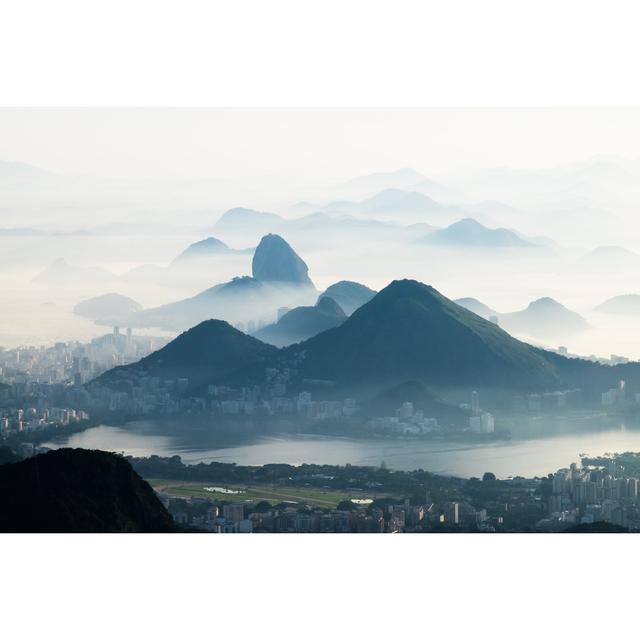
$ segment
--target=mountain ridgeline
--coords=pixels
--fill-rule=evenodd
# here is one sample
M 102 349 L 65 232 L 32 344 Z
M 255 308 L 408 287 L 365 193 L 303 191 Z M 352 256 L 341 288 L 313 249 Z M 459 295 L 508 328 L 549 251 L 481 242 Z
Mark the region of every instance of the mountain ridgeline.
M 190 389 L 197 388 L 205 384 L 218 382 L 244 368 L 253 365 L 267 365 L 278 349 L 234 328 L 224 321 L 216 320 L 207 320 L 183 333 L 164 347 L 135 363 L 111 369 L 96 379 L 95 383 L 113 386 L 125 384 L 142 376 L 151 376 L 166 380 L 188 379 Z
M 266 367 L 290 367 L 300 383 L 305 379 L 330 381 L 337 391 L 363 396 L 371 390 L 379 390 L 410 381 L 418 381 L 431 387 L 516 389 L 525 391 L 552 390 L 577 387 L 598 392 L 615 385 L 619 379 L 640 384 L 640 365 L 633 363 L 613 367 L 575 358 L 569 358 L 537 348 L 516 339 L 495 324 L 453 302 L 428 285 L 412 280 L 394 281 L 338 325 L 304 341 L 282 349 L 264 343 L 233 328 L 224 321 L 207 321 L 184 333 L 164 348 L 135 364 L 113 369 L 97 379 L 97 383 L 112 385 L 122 382 L 130 382 L 139 376 L 150 375 L 175 380 L 187 377 L 190 389 L 197 389 L 208 383 L 239 385 L 260 383 Z
M 282 282 L 303 285 L 313 286 L 308 274 L 308 268 L 306 264 L 281 236 L 273 234 L 267 234 L 261 240 L 254 254 L 252 262 L 252 271 L 254 279 L 264 282 Z
M 308 275 L 308 266 L 284 239 L 274 234 L 264 236 L 255 251 L 252 264 L 252 276 L 238 276 L 229 281 L 211 287 L 191 297 L 157 307 L 143 310 L 131 315 L 126 322 L 127 326 L 138 327 L 157 327 L 171 331 L 185 330 L 205 320 L 216 318 L 226 320 L 232 323 L 245 322 L 252 318 L 275 317 L 278 307 L 309 304 L 317 299 L 317 292 Z
M 298 307 L 286 313 L 274 324 L 269 325 L 257 331 L 254 335 L 259 339 L 270 344 L 281 347 L 305 340 L 326 330 L 340 325 L 347 317 L 342 309 L 331 297 L 321 296 L 315 306 Z
M 347 316 L 351 314 L 374 297 L 377 292 L 359 283 L 351 281 L 340 281 L 328 287 L 320 296 L 320 298 L 327 297 L 332 299 L 337 303 Z
M 497 326 L 452 302 L 431 287 L 412 280 L 394 281 L 358 310 L 342 326 L 320 334 L 295 348 L 304 352 L 302 367 L 304 377 L 332 380 L 349 387 L 377 383 L 394 383 L 412 379 L 445 386 L 488 385 L 497 386 L 555 386 L 558 382 L 556 368 L 545 358 L 543 352 L 515 339 Z

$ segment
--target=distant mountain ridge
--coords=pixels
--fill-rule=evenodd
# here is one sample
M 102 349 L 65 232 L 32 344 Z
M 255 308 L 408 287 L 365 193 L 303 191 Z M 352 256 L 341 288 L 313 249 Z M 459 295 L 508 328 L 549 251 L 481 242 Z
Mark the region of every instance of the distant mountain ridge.
M 640 386 L 640 367 L 637 363 L 609 366 L 548 352 L 517 340 L 495 324 L 456 304 L 431 287 L 413 280 L 393 281 L 340 324 L 300 343 L 280 350 L 234 329 L 225 322 L 210 321 L 193 328 L 156 353 L 135 364 L 111 370 L 96 380 L 95 384 L 126 385 L 140 375 L 152 375 L 167 379 L 189 378 L 189 388 L 211 384 L 252 385 L 264 380 L 264 368 L 291 368 L 299 382 L 304 379 L 324 380 L 340 394 L 370 394 L 370 390 L 382 390 L 411 381 L 430 387 L 553 390 L 578 387 L 599 393 L 624 378 L 632 385 Z
M 499 316 L 498 312 L 483 303 L 475 298 L 469 297 L 456 299 L 453 302 L 469 310 L 483 318 L 488 320 L 492 316 Z
M 93 297 L 82 301 L 74 306 L 74 312 L 75 314 L 95 320 L 98 324 L 107 325 L 117 325 L 125 322 L 131 314 L 139 312 L 143 309 L 142 305 L 129 297 L 118 293 L 109 293 L 102 295 Z
M 589 326 L 586 320 L 576 312 L 572 311 L 552 298 L 546 297 L 532 301 L 525 309 L 515 312 L 501 313 L 489 307 L 475 298 L 463 298 L 453 301 L 485 319 L 495 317 L 501 325 L 509 332 L 522 333 L 533 337 L 548 338 L 565 336 L 586 330 Z
M 269 325 L 255 332 L 254 336 L 263 341 L 278 347 L 283 347 L 297 342 L 301 342 L 326 330 L 340 325 L 347 317 L 342 309 L 331 297 L 321 296 L 315 306 L 298 307 L 293 309 L 285 314 L 274 324 Z
M 80 267 L 69 264 L 65 259 L 59 258 L 54 261 L 44 270 L 35 276 L 32 281 L 39 284 L 51 284 L 62 283 L 66 284 L 88 282 L 107 282 L 115 280 L 116 276 L 106 269 L 99 267 Z
M 624 315 L 633 316 L 640 315 L 640 294 L 627 294 L 613 297 L 607 300 L 595 307 L 595 310 L 604 313 L 615 315 Z
M 586 330 L 589 326 L 585 319 L 575 312 L 568 309 L 564 306 L 551 298 L 545 297 L 531 302 L 526 309 L 516 312 L 499 314 L 500 324 L 510 331 L 523 333 L 537 337 L 548 337 L 562 335 L 567 335 Z
M 445 228 L 434 231 L 423 238 L 423 242 L 434 245 L 445 246 L 449 245 L 468 246 L 480 248 L 498 248 L 519 247 L 523 248 L 536 246 L 512 231 L 504 228 L 489 229 L 472 218 L 465 218 Z
M 324 292 L 320 294 L 320 299 L 324 297 L 328 297 L 336 301 L 347 316 L 351 315 L 354 311 L 373 298 L 377 292 L 359 283 L 351 281 L 341 281 L 329 286 Z
M 430 197 L 417 191 L 409 191 L 393 188 L 387 188 L 364 200 L 358 202 L 350 201 L 334 201 L 323 206 L 322 210 L 329 213 L 357 214 L 385 214 L 435 214 L 450 213 L 456 209 L 448 205 L 444 205 L 434 200 Z
M 239 250 L 233 249 L 220 240 L 214 237 L 208 237 L 204 239 L 191 244 L 172 261 L 172 266 L 180 266 L 216 256 L 240 253 L 247 253 L 253 250 Z
M 170 330 L 185 330 L 205 320 L 216 318 L 236 323 L 262 317 L 275 317 L 277 309 L 284 306 L 296 306 L 308 304 L 316 299 L 317 293 L 309 276 L 307 265 L 282 237 L 269 233 L 261 241 L 255 251 L 252 264 L 252 276 L 242 276 L 234 278 L 230 281 L 213 286 L 191 297 L 132 314 L 128 320 L 128 327 L 157 327 Z

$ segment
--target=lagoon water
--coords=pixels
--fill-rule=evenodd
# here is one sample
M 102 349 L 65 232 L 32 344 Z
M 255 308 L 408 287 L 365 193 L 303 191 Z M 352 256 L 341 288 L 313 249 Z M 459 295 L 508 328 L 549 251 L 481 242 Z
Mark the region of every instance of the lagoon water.
M 180 455 L 185 463 L 218 461 L 249 465 L 276 463 L 300 464 L 304 463 L 370 465 L 376 466 L 384 462 L 388 468 L 402 470 L 424 469 L 436 473 L 465 477 L 480 476 L 488 470 L 500 477 L 545 475 L 579 460 L 579 453 L 598 454 L 640 450 L 640 427 L 621 424 L 583 423 L 555 421 L 524 427 L 510 440 L 474 443 L 457 440 L 432 440 L 376 438 L 354 438 L 284 433 L 227 432 L 223 434 L 206 424 L 185 426 L 176 422 L 145 420 L 131 423 L 121 427 L 102 425 L 68 436 L 60 436 L 44 445 L 55 448 L 65 446 L 107 450 L 135 456 L 159 455 L 164 456 Z

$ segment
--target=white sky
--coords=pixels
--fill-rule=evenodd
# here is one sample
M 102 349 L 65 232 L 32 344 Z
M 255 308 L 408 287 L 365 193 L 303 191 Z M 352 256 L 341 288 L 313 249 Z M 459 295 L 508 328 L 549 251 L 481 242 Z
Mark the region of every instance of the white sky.
M 510 166 L 531 168 L 551 166 L 602 154 L 634 159 L 640 146 L 640 109 L 302 109 L 20 109 L 4 108 L 0 110 L 0 160 L 25 162 L 59 173 L 135 179 L 182 179 L 214 177 L 275 175 L 319 180 L 348 177 L 409 166 L 437 179 L 462 167 Z

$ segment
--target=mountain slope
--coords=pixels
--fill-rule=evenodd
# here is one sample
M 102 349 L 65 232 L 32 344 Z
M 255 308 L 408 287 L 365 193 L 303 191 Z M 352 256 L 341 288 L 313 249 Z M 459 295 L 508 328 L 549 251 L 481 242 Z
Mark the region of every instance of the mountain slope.
M 124 458 L 111 453 L 78 449 L 59 449 L 15 463 L 0 466 L 0 485 L 5 488 L 0 494 L 0 532 L 60 532 L 64 533 L 155 532 L 174 532 L 173 521 L 148 483 L 141 478 Z
M 329 286 L 320 296 L 319 298 L 328 297 L 334 300 L 341 308 L 348 317 L 357 309 L 370 300 L 376 295 L 375 291 L 359 283 L 351 281 L 340 281 Z
M 640 294 L 627 294 L 625 295 L 615 296 L 605 301 L 596 307 L 595 310 L 604 313 L 616 315 L 627 315 L 632 316 L 640 314 Z
M 412 280 L 402 280 L 391 283 L 341 325 L 290 349 L 304 355 L 301 367 L 304 377 L 328 379 L 347 386 L 381 382 L 402 382 L 410 379 L 439 385 L 522 386 L 552 386 L 558 383 L 556 368 L 544 357 L 543 352 L 515 339 L 494 324 L 457 305 L 429 286 Z
M 127 325 L 134 327 L 157 327 L 168 330 L 183 330 L 193 326 L 198 323 L 213 318 L 223 318 L 232 322 L 237 322 L 258 309 L 265 296 L 264 285 L 249 277 L 237 277 L 228 282 L 213 286 L 192 297 L 141 311 L 131 316 Z
M 241 332 L 222 320 L 207 320 L 183 333 L 164 347 L 135 363 L 114 368 L 101 375 L 92 384 L 114 387 L 145 376 L 157 377 L 162 380 L 184 378 L 188 379 L 188 386 L 192 388 L 211 383 L 251 365 L 257 365 L 268 360 L 277 350 L 273 347 Z
M 253 277 L 244 276 L 234 278 L 230 281 L 213 286 L 189 298 L 138 312 L 127 319 L 127 327 L 157 327 L 169 330 L 184 330 L 205 320 L 216 318 L 235 323 L 275 317 L 278 308 L 285 306 L 290 307 L 308 304 L 316 299 L 317 293 L 308 275 L 307 265 L 281 236 L 270 234 L 263 237 L 255 251 L 252 266 Z
M 284 314 L 278 322 L 258 330 L 254 335 L 258 339 L 278 347 L 282 347 L 305 340 L 333 327 L 339 326 L 347 317 L 342 309 L 331 297 L 321 297 L 315 306 L 298 307 Z
M 459 305 L 487 320 L 493 316 L 498 316 L 497 312 L 480 301 L 471 297 L 467 297 L 465 298 L 455 299 L 454 302 Z
M 449 245 L 460 245 L 480 248 L 519 247 L 531 247 L 536 245 L 525 240 L 512 231 L 502 228 L 490 229 L 471 218 L 465 218 L 445 228 L 432 232 L 423 239 L 425 243 L 444 246 Z
M 579 269 L 599 272 L 608 271 L 618 272 L 622 269 L 635 271 L 640 270 L 640 255 L 619 246 L 601 246 L 580 257 L 577 261 L 575 266 Z
M 172 266 L 180 266 L 211 257 L 228 254 L 234 254 L 238 252 L 231 248 L 223 242 L 213 237 L 209 237 L 203 240 L 195 242 L 190 245 L 171 262 Z
M 402 168 L 391 172 L 379 172 L 354 178 L 343 185 L 343 189 L 362 193 L 377 191 L 381 189 L 395 188 L 402 189 L 410 187 L 413 185 L 428 180 L 425 176 L 410 168 Z
M 254 278 L 259 281 L 279 282 L 309 286 L 313 286 L 308 274 L 308 268 L 306 264 L 281 236 L 273 234 L 267 234 L 261 240 L 255 251 L 252 262 L 252 273 Z
M 100 267 L 79 267 L 71 265 L 62 258 L 58 258 L 45 269 L 34 277 L 32 281 L 39 284 L 62 284 L 85 283 L 101 283 L 115 280 L 116 276 L 107 270 Z
M 440 203 L 423 193 L 415 191 L 407 191 L 395 188 L 387 188 L 366 199 L 359 202 L 349 201 L 338 201 L 332 202 L 322 207 L 323 211 L 331 213 L 365 213 L 374 215 L 387 214 L 429 214 L 452 213 L 455 209 Z
M 118 324 L 127 319 L 130 314 L 141 311 L 143 307 L 139 303 L 127 296 L 116 293 L 109 293 L 84 300 L 74 306 L 73 310 L 75 314 L 95 320 L 99 324 L 113 325 Z
M 373 214 L 378 213 L 434 213 L 442 211 L 447 208 L 437 202 L 425 194 L 414 191 L 405 191 L 398 189 L 386 189 L 359 204 L 362 210 Z
M 240 207 L 236 207 L 225 212 L 215 224 L 216 231 L 227 232 L 241 232 L 250 229 L 264 233 L 270 232 L 280 227 L 286 220 L 275 214 L 267 212 L 262 212 L 250 209 Z
M 578 313 L 570 310 L 551 298 L 545 297 L 531 302 L 526 309 L 516 312 L 499 314 L 499 319 L 501 324 L 506 330 L 538 337 L 566 336 L 587 329 L 589 325 Z

